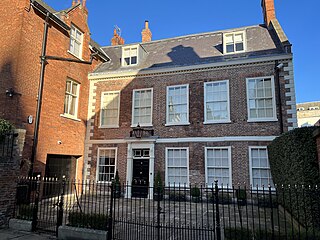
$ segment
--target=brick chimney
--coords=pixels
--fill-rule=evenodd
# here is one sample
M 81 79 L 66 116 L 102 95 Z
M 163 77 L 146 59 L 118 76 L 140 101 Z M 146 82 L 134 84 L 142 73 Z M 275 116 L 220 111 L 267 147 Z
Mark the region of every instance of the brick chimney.
M 146 19 L 145 23 L 145 27 L 142 31 L 141 33 L 142 35 L 142 42 L 150 42 L 152 39 L 152 34 L 149 28 L 149 23 Z
M 124 39 L 118 34 L 116 29 L 114 29 L 114 35 L 112 39 L 111 40 L 111 44 L 112 46 L 119 45 L 123 45 L 124 43 Z
M 275 13 L 274 0 L 262 0 L 261 3 L 262 8 L 263 10 L 264 22 L 267 27 L 268 27 L 271 20 L 276 18 Z

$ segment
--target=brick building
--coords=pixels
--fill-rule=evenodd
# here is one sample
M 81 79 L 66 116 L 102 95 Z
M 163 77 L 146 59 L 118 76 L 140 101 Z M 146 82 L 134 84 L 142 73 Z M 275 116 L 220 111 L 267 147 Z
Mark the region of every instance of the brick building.
M 252 184 L 261 186 L 272 182 L 269 167 L 266 147 L 274 138 L 282 133 L 297 127 L 295 95 L 291 46 L 276 17 L 273 0 L 262 0 L 264 24 L 152 41 L 152 34 L 147 21 L 142 32 L 142 42 L 124 45 L 120 36 L 115 32 L 111 46 L 102 47 L 111 60 L 100 66 L 89 75 L 90 87 L 87 134 L 85 149 L 85 173 L 87 178 L 100 182 L 109 181 L 113 178 L 117 168 L 122 183 L 134 184 L 129 190 L 129 196 L 136 194 L 135 186 L 153 186 L 154 178 L 157 172 L 161 173 L 166 185 L 191 184 L 212 184 L 216 178 L 222 184 Z M 142 137 L 137 135 L 141 126 L 144 130 Z M 152 191 L 143 193 L 152 197 Z
M 297 113 L 298 127 L 304 127 L 316 125 L 320 120 L 320 102 L 318 101 L 314 102 L 309 102 L 301 103 L 297 104 Z
M 45 36 L 44 32 L 46 19 L 49 24 L 45 55 L 58 57 L 64 59 L 46 59 L 43 88 L 42 107 L 39 126 L 38 143 L 34 172 L 51 177 L 65 175 L 71 178 L 81 178 L 82 174 L 84 145 L 86 126 L 89 90 L 88 75 L 98 64 L 107 60 L 105 55 L 98 45 L 91 39 L 87 21 L 88 17 L 88 12 L 84 1 L 73 2 L 69 9 L 57 12 L 41 0 L 1 0 L 0 27 L 2 31 L 0 59 L 0 87 L 1 91 L 0 98 L 0 117 L 10 120 L 19 129 L 26 129 L 26 139 L 24 147 L 22 164 L 24 173 L 28 172 L 31 160 L 37 103 L 41 66 L 39 57 L 42 53 Z M 92 64 L 89 64 L 91 55 L 95 53 Z M 34 120 L 30 125 L 27 121 L 28 116 Z

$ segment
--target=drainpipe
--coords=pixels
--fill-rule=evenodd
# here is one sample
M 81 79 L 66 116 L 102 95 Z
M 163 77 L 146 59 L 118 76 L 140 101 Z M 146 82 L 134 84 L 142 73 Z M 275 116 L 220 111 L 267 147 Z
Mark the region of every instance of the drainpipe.
M 281 93 L 280 76 L 280 72 L 283 67 L 283 63 L 278 64 L 280 63 L 277 61 L 275 61 L 275 78 L 277 93 L 277 99 L 279 111 L 279 115 L 280 133 L 281 135 L 284 131 L 283 119 L 282 106 Z
M 41 57 L 41 59 L 40 82 L 39 82 L 37 106 L 35 122 L 35 126 L 33 140 L 32 150 L 31 161 L 31 165 L 30 167 L 28 177 L 32 177 L 33 172 L 34 168 L 34 165 L 36 158 L 38 141 L 38 137 L 40 120 L 41 109 L 42 103 L 43 87 L 44 83 L 45 67 L 47 63 L 45 58 L 46 54 L 47 41 L 49 24 L 50 14 L 48 11 L 46 14 L 46 18 L 44 24 L 44 28 L 42 46 Z

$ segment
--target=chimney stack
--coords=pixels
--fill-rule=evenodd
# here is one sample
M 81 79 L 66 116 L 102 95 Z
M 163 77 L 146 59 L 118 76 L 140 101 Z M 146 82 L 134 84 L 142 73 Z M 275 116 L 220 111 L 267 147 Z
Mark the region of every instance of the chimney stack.
M 264 22 L 267 27 L 269 27 L 270 21 L 276 18 L 275 13 L 274 0 L 262 0 L 261 3 L 262 8 L 263 10 Z
M 116 28 L 115 30 L 114 28 L 114 35 L 112 39 L 111 40 L 111 44 L 112 46 L 119 45 L 123 45 L 124 43 L 124 39 L 120 36 L 119 35 Z
M 142 35 L 142 42 L 150 42 L 152 39 L 152 34 L 149 28 L 149 23 L 146 19 L 145 23 L 145 27 L 142 31 L 141 33 Z

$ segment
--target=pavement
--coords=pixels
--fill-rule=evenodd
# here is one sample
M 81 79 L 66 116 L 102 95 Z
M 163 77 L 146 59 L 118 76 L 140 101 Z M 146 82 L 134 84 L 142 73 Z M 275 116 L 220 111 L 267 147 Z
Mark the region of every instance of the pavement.
M 57 239 L 55 236 L 46 234 L 46 233 L 31 232 L 27 232 L 15 230 L 10 229 L 4 226 L 1 226 L 0 229 L 0 240 L 12 240 L 10 239 L 19 240 L 55 240 Z

